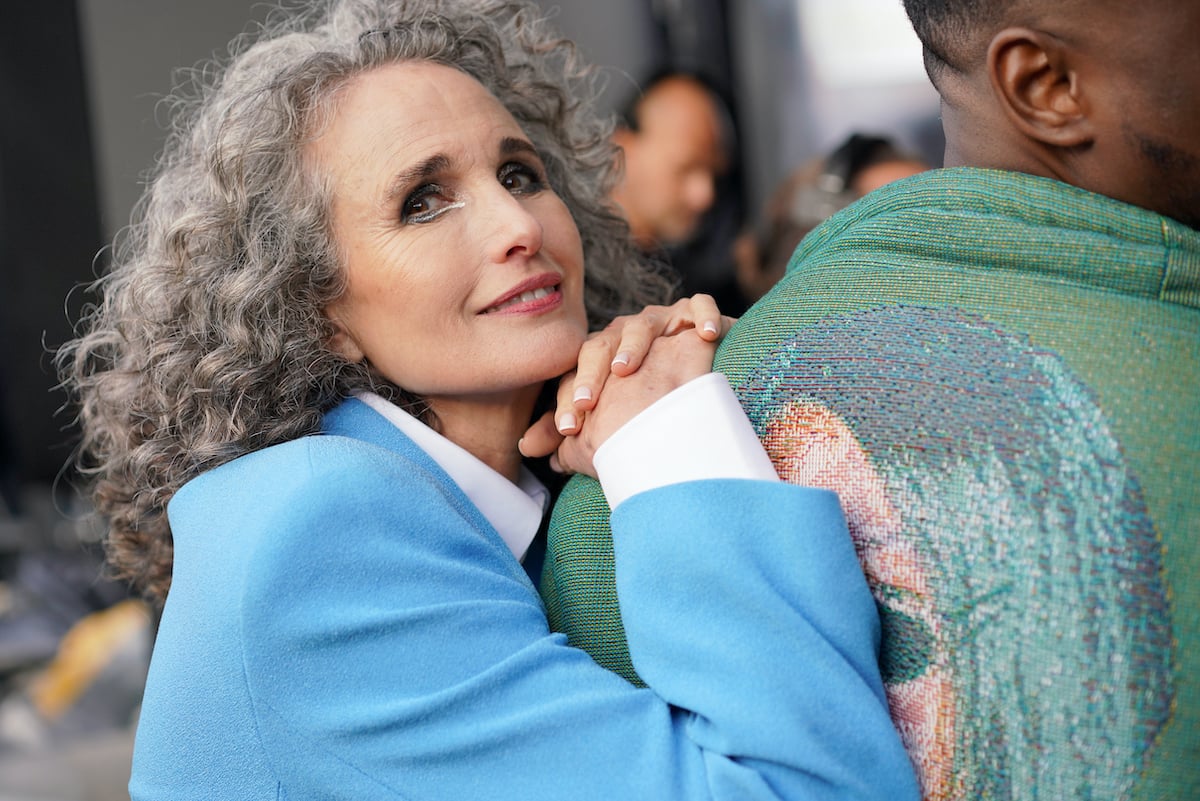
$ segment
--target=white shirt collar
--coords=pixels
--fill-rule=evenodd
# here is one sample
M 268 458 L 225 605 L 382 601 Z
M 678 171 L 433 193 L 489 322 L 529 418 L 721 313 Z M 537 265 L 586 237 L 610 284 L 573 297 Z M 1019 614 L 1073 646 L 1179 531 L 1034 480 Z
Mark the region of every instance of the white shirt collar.
M 522 560 L 536 534 L 549 501 L 549 490 L 522 464 L 518 485 L 514 484 L 467 451 L 435 431 L 399 407 L 374 393 L 362 392 L 354 394 L 357 398 L 379 413 L 411 439 L 423 451 L 438 463 L 491 524 L 517 559 Z

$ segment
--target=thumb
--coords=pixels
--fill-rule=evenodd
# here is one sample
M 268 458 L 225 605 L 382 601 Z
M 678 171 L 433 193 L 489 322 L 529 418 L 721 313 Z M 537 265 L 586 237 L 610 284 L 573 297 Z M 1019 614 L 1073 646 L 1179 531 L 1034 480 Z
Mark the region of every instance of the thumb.
M 554 453 L 563 441 L 565 437 L 555 428 L 554 413 L 552 409 L 545 413 L 529 427 L 518 443 L 518 451 L 527 458 L 538 458 L 547 456 Z

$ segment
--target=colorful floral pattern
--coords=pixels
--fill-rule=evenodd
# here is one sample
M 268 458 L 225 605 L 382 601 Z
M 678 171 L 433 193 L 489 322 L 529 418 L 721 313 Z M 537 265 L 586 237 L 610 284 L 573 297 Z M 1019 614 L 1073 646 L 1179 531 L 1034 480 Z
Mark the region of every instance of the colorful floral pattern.
M 952 309 L 892 306 L 846 314 L 801 331 L 777 348 L 737 390 L 783 479 L 837 490 L 883 617 L 882 663 L 892 712 L 917 767 L 927 799 L 1016 797 L 1126 799 L 1172 710 L 1172 633 L 1160 540 L 1146 509 L 1139 484 L 1093 395 L 1056 356 L 975 316 Z M 1000 363 L 1004 370 L 981 370 L 979 366 Z

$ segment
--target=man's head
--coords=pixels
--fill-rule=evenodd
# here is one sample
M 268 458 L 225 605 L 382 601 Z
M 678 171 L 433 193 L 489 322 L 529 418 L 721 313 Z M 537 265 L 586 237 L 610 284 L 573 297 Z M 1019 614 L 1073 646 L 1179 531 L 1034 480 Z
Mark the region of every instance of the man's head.
M 697 78 L 681 74 L 667 74 L 650 82 L 614 134 L 614 141 L 624 151 L 624 174 L 612 196 L 627 218 L 636 242 L 645 249 L 681 244 L 693 235 L 701 218 L 715 201 L 715 179 L 728 168 L 732 124 L 724 105 L 716 93 Z
M 941 95 L 947 141 L 946 164 L 994 167 L 1048 176 L 1165 214 L 1193 227 L 1200 227 L 1200 46 L 1200 4 L 1192 0 L 1149 0 L 1143 4 L 1114 0 L 905 0 L 906 9 L 924 45 L 927 72 Z

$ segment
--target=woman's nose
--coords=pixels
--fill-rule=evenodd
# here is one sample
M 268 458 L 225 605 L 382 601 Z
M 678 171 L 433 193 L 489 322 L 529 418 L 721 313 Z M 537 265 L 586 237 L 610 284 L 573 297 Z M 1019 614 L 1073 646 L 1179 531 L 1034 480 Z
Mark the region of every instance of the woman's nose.
M 498 187 L 499 192 L 493 192 L 487 206 L 487 215 L 492 224 L 491 240 L 489 244 L 490 257 L 493 262 L 500 263 L 516 256 L 532 257 L 541 250 L 543 238 L 543 226 L 526 199 Z

